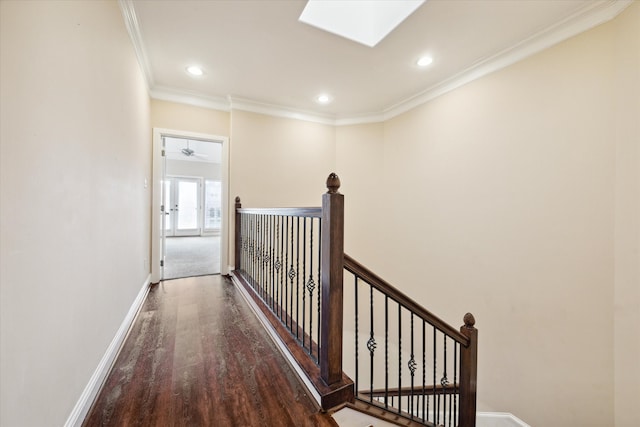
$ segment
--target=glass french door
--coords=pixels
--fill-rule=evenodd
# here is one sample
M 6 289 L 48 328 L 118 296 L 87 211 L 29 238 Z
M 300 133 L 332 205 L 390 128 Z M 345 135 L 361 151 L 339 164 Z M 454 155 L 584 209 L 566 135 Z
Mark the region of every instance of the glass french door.
M 201 178 L 171 177 L 168 176 L 164 183 L 164 194 L 163 194 L 165 218 L 165 236 L 192 236 L 201 234 L 201 223 L 200 219 L 201 205 Z
M 221 228 L 222 192 L 221 181 L 205 179 L 204 198 L 204 229 L 205 233 L 219 233 Z

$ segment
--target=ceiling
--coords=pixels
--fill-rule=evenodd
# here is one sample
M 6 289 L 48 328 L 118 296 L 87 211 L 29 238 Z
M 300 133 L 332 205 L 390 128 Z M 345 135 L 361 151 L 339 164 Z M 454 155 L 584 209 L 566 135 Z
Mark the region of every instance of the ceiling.
M 242 1 L 206 0 L 119 0 L 137 54 L 147 79 L 152 97 L 227 110 L 233 108 L 339 124 L 384 120 L 481 76 L 501 68 L 612 18 L 631 3 L 625 0 L 428 0 L 374 47 L 369 47 L 311 26 L 298 20 L 306 2 L 302 0 L 246 0 Z M 203 67 L 205 75 L 198 77 L 189 76 L 184 69 L 193 64 Z M 423 69 L 414 64 L 425 53 L 433 57 L 433 64 Z M 316 98 L 322 91 L 332 96 L 332 103 L 325 105 L 317 104 Z

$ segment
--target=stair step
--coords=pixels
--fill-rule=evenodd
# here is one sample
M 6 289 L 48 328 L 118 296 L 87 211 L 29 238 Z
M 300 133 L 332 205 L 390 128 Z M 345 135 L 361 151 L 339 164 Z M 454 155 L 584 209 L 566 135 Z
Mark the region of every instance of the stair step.
M 339 412 L 345 410 L 350 410 L 358 412 L 367 416 L 370 418 L 370 424 L 363 427 L 376 427 L 397 426 L 416 427 L 425 425 L 400 416 L 377 406 L 366 403 L 356 399 L 354 403 L 347 403 L 336 408 L 332 412 L 334 417 L 341 427 L 351 427 L 352 423 L 346 423 L 342 424 L 338 421 L 345 419 L 353 419 L 357 417 Z M 358 420 L 360 423 L 363 418 L 359 416 Z M 362 424 L 357 425 L 362 426 Z

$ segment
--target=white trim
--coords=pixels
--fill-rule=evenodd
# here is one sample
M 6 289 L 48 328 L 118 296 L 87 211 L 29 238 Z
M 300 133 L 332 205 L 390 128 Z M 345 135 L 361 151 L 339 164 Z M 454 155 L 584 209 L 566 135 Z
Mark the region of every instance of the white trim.
M 154 79 L 148 59 L 141 34 L 137 17 L 135 12 L 135 8 L 132 0 L 118 0 L 119 5 L 122 13 L 127 30 L 132 42 L 138 63 L 142 70 L 149 91 L 155 85 Z
M 152 189 L 152 203 L 151 210 L 152 220 L 151 275 L 151 282 L 156 283 L 160 281 L 160 260 L 162 256 L 162 216 L 160 210 L 162 195 L 162 181 L 164 173 L 164 165 L 161 154 L 163 137 L 172 137 L 194 139 L 222 143 L 221 176 L 222 198 L 222 224 L 220 260 L 221 274 L 226 275 L 231 270 L 227 269 L 229 254 L 229 216 L 233 215 L 229 210 L 229 202 L 228 198 L 229 190 L 229 137 L 185 131 L 160 128 L 153 128 Z
M 149 274 L 132 304 L 128 312 L 98 365 L 65 423 L 65 427 L 72 427 L 81 426 L 113 365 L 119 353 L 123 343 L 135 319 L 145 300 L 149 290 L 151 278 Z
M 206 108 L 228 112 L 230 111 L 230 101 L 224 97 L 208 97 L 197 93 L 169 88 L 167 87 L 154 85 L 149 91 L 150 97 L 154 99 L 174 102 Z
M 341 427 L 384 426 L 394 426 L 396 425 L 373 416 L 366 412 L 348 407 L 344 407 L 339 410 L 332 413 L 331 415 L 335 422 Z M 510 413 L 488 412 L 476 412 L 476 426 L 479 427 L 531 427 Z M 433 418 L 433 413 L 429 414 L 431 421 Z M 445 411 L 444 418 L 447 419 L 447 414 Z
M 634 0 L 604 0 L 592 2 L 571 16 L 535 34 L 511 47 L 486 58 L 480 62 L 448 79 L 380 111 L 345 117 L 300 110 L 288 107 L 263 103 L 255 100 L 227 97 L 210 97 L 191 92 L 178 90 L 155 85 L 143 44 L 132 0 L 118 0 L 141 67 L 147 79 L 151 98 L 175 102 L 229 112 L 233 109 L 275 116 L 338 126 L 381 122 L 388 120 L 475 80 L 506 67 L 614 18 L 631 4 Z
M 331 115 L 323 115 L 313 112 L 264 103 L 248 99 L 233 97 L 228 97 L 232 110 L 239 110 L 257 113 L 279 117 L 307 121 L 323 124 L 331 125 L 335 125 L 335 116 Z
M 230 276 L 232 281 L 267 332 L 270 337 L 283 355 L 288 361 L 290 366 L 292 367 L 304 386 L 312 397 L 316 400 L 317 404 L 321 407 L 321 396 L 310 381 L 290 352 L 271 324 L 244 287 L 237 278 L 233 271 Z
M 477 412 L 476 415 L 477 423 L 476 423 L 478 427 L 490 427 L 494 426 L 503 427 L 531 427 L 531 426 L 510 413 L 494 412 Z

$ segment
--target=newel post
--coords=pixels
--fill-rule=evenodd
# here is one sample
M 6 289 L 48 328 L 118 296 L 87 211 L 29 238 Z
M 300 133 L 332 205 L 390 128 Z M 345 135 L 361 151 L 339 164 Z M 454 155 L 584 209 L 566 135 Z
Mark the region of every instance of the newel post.
M 461 346 L 460 357 L 460 400 L 459 427 L 475 427 L 476 423 L 476 399 L 477 377 L 477 360 L 478 330 L 474 327 L 475 323 L 475 319 L 471 313 L 467 313 L 464 317 L 464 324 L 459 331 L 469 339 L 469 346 Z
M 331 173 L 327 180 L 328 192 L 323 195 L 322 202 L 321 260 L 321 286 L 322 290 L 321 311 L 320 358 L 320 370 L 322 380 L 329 386 L 342 380 L 343 302 L 343 272 L 344 238 L 344 196 L 338 192 L 340 181 L 336 173 Z
M 235 239 L 234 258 L 234 262 L 235 270 L 241 270 L 241 265 L 240 261 L 241 257 L 241 215 L 239 211 L 242 207 L 240 198 L 238 195 L 235 199 Z

